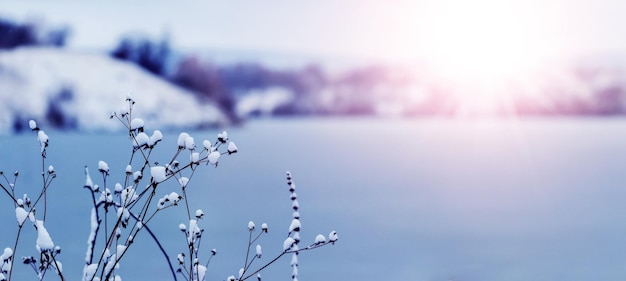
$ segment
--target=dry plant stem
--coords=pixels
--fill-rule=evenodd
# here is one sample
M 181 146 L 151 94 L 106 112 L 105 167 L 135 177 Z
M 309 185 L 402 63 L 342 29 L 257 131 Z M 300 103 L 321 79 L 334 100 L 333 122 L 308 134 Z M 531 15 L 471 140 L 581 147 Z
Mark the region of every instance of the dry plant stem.
M 105 248 L 103 249 L 108 249 L 111 245 L 113 241 L 113 237 L 115 237 L 115 233 L 112 233 L 121 225 L 122 216 L 118 216 L 118 218 L 112 230 L 113 232 L 107 237 L 105 234 Z M 141 197 L 150 187 L 148 186 L 131 206 L 126 206 L 128 202 L 127 200 L 132 200 L 132 198 L 125 198 L 121 208 L 131 209 L 136 203 L 140 201 Z M 154 195 L 154 189 L 146 204 L 142 208 L 139 217 L 145 216 L 145 212 L 147 212 L 147 206 L 151 200 Z M 141 171 L 142 175 L 146 166 L 149 166 L 148 156 L 143 153 L 143 150 L 139 149 L 143 156 L 145 161 L 142 167 Z M 108 210 L 105 206 L 105 211 L 107 214 L 105 214 L 105 233 L 109 234 L 108 229 L 107 216 L 108 218 Z M 130 125 L 127 125 L 123 120 L 118 117 L 119 120 L 126 126 L 129 131 L 129 133 L 133 138 L 136 141 L 135 137 L 130 129 Z M 98 261 L 98 268 L 101 265 L 104 257 L 105 251 L 103 250 Z M 136 151 L 134 148 L 130 157 L 129 166 L 132 162 Z M 102 270 L 100 277 L 104 276 L 104 267 Z M 129 177 L 130 176 L 126 176 L 126 187 Z M 106 189 L 106 175 L 104 178 L 105 186 Z M 91 280 L 95 279 L 95 274 L 93 275 Z M 95 202 L 95 194 L 94 196 L 94 204 Z M 131 122 L 128 120 L 128 124 Z M 136 183 L 135 186 L 136 189 Z
M 96 220 L 97 224 L 96 229 L 94 234 L 95 236 L 92 242 L 89 246 L 90 248 L 91 246 L 91 257 L 90 255 L 89 260 L 88 264 L 91 264 L 93 261 L 93 253 L 97 239 L 97 235 L 98 235 L 101 223 L 102 222 L 99 216 L 98 210 L 97 209 L 97 205 L 94 193 L 90 192 L 92 196 L 95 214 L 96 214 Z M 89 188 L 87 187 L 85 186 L 85 188 Z
M 59 266 L 56 259 L 55 255 L 51 254 L 52 259 L 54 263 L 56 270 L 59 276 L 62 281 L 65 281 L 65 279 L 61 271 L 60 269 L 59 271 Z
M 254 272 L 246 276 L 239 280 L 245 280 L 253 276 L 254 276 L 272 264 L 278 260 L 283 256 L 288 253 L 287 251 L 283 251 L 282 253 L 277 256 L 269 262 L 258 269 Z
M 177 281 L 176 275 L 172 265 L 169 259 L 169 256 L 156 236 L 147 225 L 145 225 L 141 228 L 145 228 L 146 230 L 153 239 L 157 245 L 164 256 L 167 262 L 173 277 L 175 281 Z M 139 220 L 135 215 L 131 213 L 130 215 L 136 220 L 139 221 Z
M 191 220 L 191 216 L 188 200 L 183 200 L 185 201 L 186 211 L 187 209 L 188 220 Z M 185 199 L 188 198 L 186 192 L 186 187 L 182 187 L 182 192 Z
M 193 272 L 194 257 L 194 253 L 195 251 L 193 241 L 191 242 L 187 242 L 189 246 L 188 245 L 189 253 L 189 262 L 190 260 L 189 268 L 189 272 L 190 280 L 194 280 L 193 279 L 194 270 Z
M 17 178 L 17 172 L 15 172 L 13 181 L 12 184 L 3 172 L 0 172 L 2 176 L 5 180 L 8 186 L 11 187 L 11 192 L 9 193 L 7 189 L 1 183 L 0 185 L 7 193 L 14 202 L 16 208 L 17 206 L 17 200 L 14 193 L 14 189 Z
M 41 163 L 42 167 L 42 179 L 43 183 L 42 186 L 46 186 L 45 167 L 45 149 L 42 153 L 42 159 Z M 47 220 L 46 219 L 47 207 L 47 195 L 45 191 L 43 191 L 44 195 L 44 204 L 43 217 L 43 221 Z
M 191 214 L 188 201 L 187 199 L 186 190 L 186 186 L 182 188 L 183 195 L 185 199 L 184 202 L 185 200 L 186 211 L 187 209 L 188 220 L 191 220 Z M 196 170 L 193 166 L 190 165 L 189 167 L 190 167 L 192 171 L 188 178 L 190 180 L 191 180 Z M 186 169 L 187 167 L 188 166 L 184 166 L 183 169 Z M 179 170 L 178 172 L 180 175 L 181 170 Z
M 16 240 L 14 244 L 13 251 L 12 259 L 14 262 L 12 263 L 11 263 L 9 275 L 9 279 L 7 280 L 11 280 L 13 265 L 15 261 L 18 243 L 21 235 L 21 231 L 23 227 L 24 223 L 21 224 L 23 225 L 18 225 L 18 231 L 16 236 Z M 38 203 L 46 192 L 52 181 L 51 179 L 47 184 L 44 184 L 42 191 L 32 205 L 32 206 L 29 211 L 28 210 L 27 216 L 31 214 L 35 208 Z
M 112 243 L 114 236 L 115 238 L 115 233 L 111 233 L 109 236 L 107 231 L 106 230 L 105 235 L 108 235 L 108 237 L 105 236 L 105 243 L 102 252 L 98 261 L 98 269 L 102 263 L 103 259 L 104 261 L 104 256 L 106 252 L 105 250 L 109 248 Z M 113 227 L 113 231 L 118 228 L 121 223 L 122 217 L 123 216 L 117 216 L 119 217 L 116 222 L 115 226 Z M 105 268 L 103 266 L 102 271 L 100 276 L 101 280 L 105 280 L 107 279 L 102 279 L 104 272 Z M 95 273 L 94 275 L 91 280 L 93 280 L 94 277 L 95 279 Z M 106 213 L 105 215 L 105 222 L 106 220 Z M 106 222 L 105 224 L 105 229 L 106 227 Z
M 169 262 L 169 257 L 166 252 L 162 245 L 156 236 L 145 223 L 141 229 L 145 228 L 149 234 L 153 239 L 163 254 L 166 260 L 174 278 L 174 280 L 177 280 L 176 276 L 170 261 Z M 97 236 L 98 231 L 101 221 L 99 218 L 99 213 L 98 211 L 100 204 L 96 203 L 95 195 L 94 191 L 90 192 L 92 196 L 92 200 L 94 204 L 94 207 L 96 211 L 96 220 L 98 224 L 96 229 L 95 234 Z M 133 212 L 129 212 L 130 216 L 134 218 L 138 223 L 139 219 Z M 91 245 L 92 253 L 95 248 L 95 243 L 97 237 L 94 237 L 94 239 Z M 93 263 L 93 253 L 90 259 L 89 264 Z M 102 260 L 102 255 L 98 264 L 99 266 Z M 105 242 L 105 245 L 108 244 L 108 238 Z M 135 231 L 135 235 L 137 234 L 139 230 Z M 120 258 L 124 255 L 125 251 Z M 127 237 L 127 242 L 129 239 Z M 112 234 L 110 238 L 113 236 Z
M 105 241 L 104 247 L 100 256 L 98 260 L 98 265 L 97 263 L 98 269 L 100 266 L 104 258 L 105 253 L 105 249 L 108 249 L 110 246 L 114 237 L 115 237 L 114 233 L 112 233 L 108 238 L 105 236 Z M 113 229 L 114 231 L 121 224 L 122 216 L 119 216 Z M 104 267 L 102 268 L 102 272 L 100 276 L 101 279 L 104 274 Z M 94 280 L 92 279 L 95 278 L 95 273 L 94 275 L 90 280 Z M 105 232 L 105 234 L 108 233 L 109 232 Z M 106 217 L 105 215 L 105 219 L 106 221 Z
M 252 260 L 248 263 L 251 245 L 252 246 L 264 232 L 262 230 L 253 240 L 252 238 L 252 234 L 253 230 L 250 230 L 249 233 L 249 237 L 245 260 L 244 265 L 244 273 L 243 271 L 244 275 L 248 270 L 257 256 L 253 256 Z
M 306 251 L 311 250 L 330 244 L 330 243 L 327 242 L 325 243 L 314 246 L 315 244 L 312 245 L 302 249 L 296 250 L 287 250 L 282 252 L 277 256 L 269 262 L 258 269 L 252 273 L 240 279 L 241 280 L 246 280 L 254 276 L 272 264 L 278 260 L 283 256 L 286 254 Z
M 17 207 L 17 201 L 13 194 L 9 192 L 4 185 L 0 184 L 0 186 L 3 190 L 9 197 L 13 201 L 14 205 L 14 207 Z
M 21 235 L 21 231 L 23 226 L 23 224 L 18 226 L 18 230 L 13 248 L 13 252 L 12 261 L 14 261 L 10 264 L 9 271 L 9 275 L 8 280 L 12 280 L 11 278 L 13 271 L 13 266 L 15 263 L 15 258 L 17 250 L 17 246 Z
M 152 191 L 140 211 L 138 216 L 133 215 L 138 222 L 140 222 L 146 217 L 150 203 L 155 195 L 155 191 L 158 183 L 153 182 L 144 189 L 139 195 L 137 199 L 128 206 L 126 199 L 127 200 L 132 200 L 132 198 L 126 198 L 124 203 L 119 207 L 127 210 L 131 213 L 130 209 L 132 209 L 141 199 L 146 192 L 151 189 Z M 141 170 L 141 174 L 143 174 L 146 167 L 150 167 L 149 158 L 153 149 L 150 148 L 147 155 L 141 148 L 137 148 L 132 151 L 129 162 L 130 166 L 133 161 L 135 153 L 139 150 L 144 160 Z M 121 223 L 122 216 L 118 216 L 115 225 L 112 230 L 113 231 L 108 237 L 105 237 L 105 249 L 108 249 L 111 245 L 115 236 L 115 232 Z M 129 133 L 135 142 L 136 143 L 137 141 L 133 132 L 130 128 L 130 113 L 126 124 L 122 119 L 118 118 L 129 130 Z M 109 233 L 108 231 L 107 214 L 105 214 L 105 233 Z M 103 251 L 99 259 L 98 268 L 101 265 L 105 251 Z M 106 176 L 103 172 L 104 188 L 106 191 Z M 113 270 L 109 272 L 104 280 L 109 278 L 113 271 Z M 116 265 L 118 261 L 126 252 L 125 250 L 120 257 L 115 262 Z M 100 277 L 102 278 L 104 274 L 104 269 L 103 267 Z M 126 176 L 126 184 L 127 182 L 130 176 Z M 131 234 L 130 233 L 126 240 L 127 242 L 129 239 Z M 105 207 L 105 212 L 109 213 L 106 206 Z M 135 234 L 139 231 L 138 229 Z M 95 194 L 94 199 L 95 201 Z
M 205 265 L 205 266 L 207 269 L 209 265 L 211 260 L 212 259 L 214 255 L 213 255 L 209 256 L 209 257 Z
M 106 234 L 110 233 L 108 231 L 108 209 L 109 208 L 105 207 L 104 224 L 104 230 L 105 236 L 103 237 L 104 241 L 103 241 L 106 246 L 108 243 L 108 239 L 106 235 Z

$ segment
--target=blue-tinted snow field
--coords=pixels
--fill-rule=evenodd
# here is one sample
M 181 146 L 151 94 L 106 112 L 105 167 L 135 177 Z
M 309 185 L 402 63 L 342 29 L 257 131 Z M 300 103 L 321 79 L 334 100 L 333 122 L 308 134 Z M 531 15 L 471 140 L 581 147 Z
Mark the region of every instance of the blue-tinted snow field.
M 437 280 L 480 281 L 625 280 L 626 270 L 626 119 L 490 120 L 457 121 L 453 120 L 392 121 L 351 119 L 258 120 L 228 132 L 237 144 L 240 153 L 221 157 L 218 168 L 204 167 L 191 179 L 189 204 L 192 210 L 202 208 L 206 214 L 202 222 L 208 236 L 202 243 L 208 255 L 212 247 L 219 251 L 208 269 L 207 280 L 223 280 L 230 275 L 236 275 L 245 258 L 248 221 L 269 224 L 269 234 L 260 241 L 266 261 L 281 251 L 291 219 L 291 204 L 284 172 L 291 171 L 298 189 L 302 226 L 301 237 L 305 244 L 313 243 L 318 232 L 326 235 L 334 229 L 340 234 L 338 244 L 300 254 L 299 280 Z M 51 238 L 64 249 L 60 256 L 67 279 L 78 280 L 83 270 L 90 215 L 90 194 L 82 188 L 85 182 L 83 167 L 89 164 L 94 182 L 102 184 L 97 169 L 99 160 L 105 160 L 110 168 L 113 182 L 122 180 L 132 143 L 126 134 L 80 135 L 47 132 L 50 138 L 47 163 L 55 166 L 58 176 L 51 186 L 46 226 Z M 9 174 L 19 169 L 18 193 L 36 194 L 41 182 L 41 164 L 37 139 L 34 133 L 0 138 L 0 169 Z M 123 280 L 168 280 L 170 275 L 164 260 L 145 232 L 132 247 L 118 271 Z M 177 227 L 187 219 L 184 207 L 168 209 L 149 225 L 161 238 L 172 258 L 185 249 L 185 238 Z M 6 196 L 0 196 L 0 247 L 11 247 L 17 227 L 13 205 Z M 167 163 L 176 149 L 177 132 L 166 133 L 152 160 Z M 264 280 L 287 280 L 291 278 L 290 259 L 286 258 L 262 274 Z M 36 255 L 34 230 L 27 226 L 16 256 Z M 32 270 L 18 262 L 15 269 L 16 280 L 35 280 Z M 200 143 L 205 138 L 214 139 L 217 131 L 188 132 Z M 178 188 L 173 183 L 160 186 L 158 198 Z

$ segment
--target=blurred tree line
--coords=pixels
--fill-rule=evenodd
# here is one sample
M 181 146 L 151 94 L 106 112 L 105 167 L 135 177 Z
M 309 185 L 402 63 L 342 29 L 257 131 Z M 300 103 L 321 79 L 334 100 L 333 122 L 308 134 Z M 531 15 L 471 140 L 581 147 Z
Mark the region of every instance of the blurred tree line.
M 384 65 L 373 65 L 359 68 L 340 75 L 329 75 L 321 65 L 312 64 L 296 69 L 272 69 L 260 63 L 251 61 L 235 63 L 227 65 L 219 65 L 196 54 L 181 54 L 172 49 L 168 35 L 154 40 L 146 36 L 133 35 L 122 38 L 109 54 L 114 58 L 131 62 L 151 73 L 164 78 L 195 93 L 200 101 L 215 102 L 235 120 L 247 117 L 238 115 L 236 108 L 238 103 L 251 93 L 261 93 L 281 88 L 292 96 L 288 99 L 283 99 L 282 103 L 273 105 L 269 113 L 273 115 L 314 114 L 369 115 L 377 113 L 378 102 L 395 92 L 402 91 L 406 92 L 412 85 L 411 72 L 405 69 L 400 72 Z M 441 103 L 441 99 L 431 98 L 430 102 Z M 415 112 L 427 112 L 418 108 Z M 430 107 L 422 104 L 422 108 Z
M 168 33 L 156 38 L 138 34 L 133 34 L 122 37 L 109 52 L 110 57 L 132 63 L 152 74 L 191 91 L 201 102 L 217 103 L 234 122 L 256 114 L 283 115 L 369 115 L 414 116 L 454 116 L 463 106 L 457 90 L 450 86 L 448 82 L 434 79 L 429 71 L 412 65 L 374 63 L 349 69 L 339 73 L 328 73 L 323 66 L 314 63 L 303 67 L 287 69 L 272 68 L 256 61 L 245 61 L 229 64 L 218 64 L 197 54 L 179 52 L 173 48 Z M 530 115 L 607 115 L 626 114 L 626 74 L 623 70 L 625 66 L 604 66 L 592 60 L 585 63 L 578 62 L 563 66 L 556 71 L 543 73 L 529 85 L 511 84 L 505 90 L 511 102 L 503 106 L 501 114 Z M 66 26 L 51 27 L 40 20 L 32 20 L 22 23 L 0 18 L 0 49 L 9 49 L 25 46 L 41 46 L 64 47 L 72 31 Z M 51 115 L 63 124 L 72 122 L 54 114 L 61 105 L 55 105 L 50 108 Z
M 70 34 L 70 30 L 68 26 L 54 27 L 49 27 L 41 21 L 37 21 L 35 20 L 23 23 L 14 22 L 7 19 L 0 18 L 0 49 L 10 49 L 22 46 L 49 46 L 60 47 L 64 46 Z
M 201 101 L 218 103 L 234 121 L 245 117 L 237 113 L 237 105 L 246 99 L 253 92 L 257 99 L 270 98 L 270 90 L 281 89 L 292 96 L 288 99 L 282 99 L 263 111 L 272 115 L 382 115 L 405 116 L 454 116 L 463 106 L 454 89 L 445 81 L 432 80 L 427 70 L 401 65 L 373 64 L 368 66 L 356 67 L 339 74 L 328 74 L 321 65 L 313 64 L 296 69 L 273 69 L 257 62 L 243 62 L 226 65 L 218 65 L 195 54 L 178 54 L 172 49 L 167 35 L 159 39 L 124 37 L 110 54 L 116 58 L 130 61 L 151 72 L 195 93 Z M 547 73 L 534 82 L 532 93 L 526 88 L 512 84 L 506 90 L 512 102 L 503 106 L 496 114 L 535 115 L 605 115 L 626 114 L 626 75 L 619 69 L 597 66 L 592 64 L 567 65 L 557 73 Z

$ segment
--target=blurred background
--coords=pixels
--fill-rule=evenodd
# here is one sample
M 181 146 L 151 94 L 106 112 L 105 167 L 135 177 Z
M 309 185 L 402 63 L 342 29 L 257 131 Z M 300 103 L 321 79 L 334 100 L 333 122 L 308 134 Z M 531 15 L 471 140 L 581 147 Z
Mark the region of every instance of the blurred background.
M 236 187 L 240 194 L 248 193 L 263 202 L 245 201 L 254 209 L 271 210 L 283 198 L 267 190 L 282 186 L 284 170 L 293 170 L 296 182 L 305 187 L 302 198 L 304 227 L 310 217 L 312 231 L 338 229 L 341 241 L 336 245 L 302 258 L 301 280 L 374 280 L 397 279 L 424 280 L 623 280 L 626 275 L 625 178 L 626 140 L 626 16 L 626 1 L 510 0 L 379 0 L 147 1 L 52 1 L 23 0 L 0 3 L 0 134 L 4 149 L 29 130 L 27 120 L 36 119 L 41 127 L 56 132 L 63 141 L 57 143 L 61 152 L 83 151 L 88 160 L 69 161 L 56 168 L 68 174 L 62 185 L 81 187 L 83 166 L 111 156 L 124 168 L 124 157 L 93 148 L 92 143 L 109 142 L 109 132 L 122 129 L 107 116 L 123 107 L 126 95 L 135 97 L 137 115 L 146 120 L 147 127 L 165 130 L 173 140 L 182 129 L 207 137 L 227 128 L 242 151 L 205 180 Z M 32 163 L 15 152 L 4 152 L 1 170 L 28 169 Z M 138 280 L 156 278 L 149 263 L 141 273 L 125 272 Z M 291 278 L 287 264 L 269 273 L 275 280 Z M 236 271 L 237 265 L 224 265 L 212 279 L 222 279 Z M 240 200 L 219 189 L 215 205 Z M 82 242 L 77 246 L 66 245 L 68 257 L 82 255 Z M 288 202 L 267 215 L 289 217 Z M 241 218 L 228 218 L 244 226 L 251 212 L 241 211 Z M 211 226 L 226 227 L 227 219 Z M 82 267 L 68 268 L 80 274 Z
M 102 102 L 129 93 L 171 99 L 178 96 L 192 97 L 196 107 L 216 107 L 213 115 L 187 116 L 189 126 L 237 124 L 251 118 L 274 116 L 310 116 L 443 117 L 460 118 L 484 116 L 624 115 L 624 73 L 626 41 L 619 34 L 619 27 L 625 24 L 621 14 L 626 5 L 616 0 L 594 2 L 580 1 L 385 1 L 308 1 L 296 3 L 273 0 L 269 1 L 215 1 L 199 2 L 136 1 L 129 3 L 84 3 L 77 1 L 9 1 L 0 9 L 1 89 L 3 104 L 1 129 L 4 133 L 21 131 L 24 118 L 44 118 L 54 127 L 66 129 L 100 128 L 81 115 L 90 113 L 80 109 L 106 107 Z

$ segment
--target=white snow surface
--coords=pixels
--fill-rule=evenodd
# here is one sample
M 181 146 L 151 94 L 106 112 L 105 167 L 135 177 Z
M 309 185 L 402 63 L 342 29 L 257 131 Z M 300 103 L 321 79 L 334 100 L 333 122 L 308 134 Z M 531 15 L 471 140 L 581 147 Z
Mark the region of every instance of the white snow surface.
M 195 143 L 195 141 L 193 137 L 187 137 L 184 142 L 185 146 L 186 149 L 190 150 L 194 150 L 196 146 Z
M 298 272 L 298 268 L 297 266 L 293 266 L 292 268 L 292 272 L 293 280 L 296 280 L 297 281 Z M 295 256 L 295 253 L 294 254 Z
M 152 135 L 150 137 L 149 143 L 147 143 L 151 146 L 154 145 L 159 142 L 163 139 L 163 135 L 160 130 L 154 130 Z
M 117 215 L 119 220 L 121 217 L 121 220 L 126 222 L 129 220 L 130 216 L 130 214 L 127 208 L 123 208 L 121 207 L 117 209 Z
M 326 239 L 324 235 L 320 234 L 318 234 L 315 239 L 315 244 L 322 244 L 326 242 Z
M 11 269 L 12 265 L 12 261 L 11 259 L 13 255 L 13 251 L 12 249 L 7 247 L 8 248 L 5 248 L 2 255 L 0 255 L 0 280 L 6 280 L 6 276 L 3 275 L 3 273 L 8 273 Z
M 217 138 L 218 136 L 218 140 L 220 140 L 224 141 L 228 140 L 228 133 L 225 131 L 221 132 L 223 133 L 218 133 Z
M 298 264 L 298 256 L 295 252 L 292 256 L 292 258 L 290 264 L 292 266 L 297 266 Z
M 299 231 L 301 226 L 299 219 L 293 219 L 290 225 L 289 229 L 289 233 L 293 232 L 294 231 Z
M 18 207 L 15 209 L 16 217 L 19 227 L 20 225 L 21 227 L 28 217 L 29 212 L 28 212 L 24 209 L 22 207 Z
M 90 261 L 93 252 L 93 250 L 91 246 L 94 241 L 96 237 L 96 232 L 99 225 L 98 222 L 97 218 L 96 209 L 92 207 L 90 218 L 90 232 L 87 243 L 87 247 L 85 261 L 88 262 Z M 84 269 L 87 270 L 87 267 Z
M 187 185 L 189 181 L 189 178 L 183 176 L 179 179 L 179 183 L 181 186 L 181 187 L 185 188 Z
M 143 128 L 145 124 L 144 120 L 139 118 L 136 118 L 132 119 L 130 124 L 131 130 L 135 130 L 141 128 Z
M 107 275 L 115 268 L 115 269 L 119 268 L 120 264 L 119 261 L 126 251 L 127 247 L 128 246 L 122 245 L 118 245 L 117 244 L 116 251 L 112 256 L 111 254 L 110 260 L 106 263 L 104 271 L 106 276 Z M 115 280 L 117 280 L 118 276 L 115 276 Z
M 338 235 L 336 231 L 331 231 L 331 233 L 329 235 L 329 241 L 334 243 L 335 242 L 338 240 Z
M 170 194 L 166 196 L 167 200 L 173 203 L 173 204 L 177 204 L 182 198 L 179 194 L 175 192 L 171 192 Z
M 135 171 L 133 174 L 134 181 L 135 180 L 137 180 L 142 177 L 142 175 L 141 171 Z
M 36 222 L 38 236 L 36 242 L 36 248 L 40 251 L 49 250 L 47 251 L 52 251 L 54 248 L 54 244 L 47 230 L 44 225 L 44 221 L 38 220 Z
M 99 169 L 99 171 L 108 173 L 110 169 L 109 168 L 108 164 L 104 161 L 100 160 L 98 163 Z
M 200 154 L 197 152 L 192 152 L 190 156 L 190 160 L 191 162 L 196 164 L 199 163 L 200 159 Z
M 228 147 L 228 152 L 231 153 L 236 153 L 238 150 L 238 148 L 234 142 L 229 142 Z
M 188 244 L 191 245 L 196 242 L 196 236 L 200 234 L 201 232 L 200 226 L 199 228 L 196 220 L 190 220 L 189 225 L 189 229 L 187 233 L 188 235 Z
M 133 145 L 135 148 L 140 147 L 141 147 L 148 144 L 150 140 L 149 136 L 146 133 L 142 132 L 141 132 L 134 137 L 133 141 Z
M 43 150 L 43 146 L 49 142 L 49 138 L 47 134 L 42 130 L 38 131 L 38 139 Z
M 164 181 L 167 179 L 166 170 L 164 166 L 155 166 L 150 168 L 151 175 L 154 181 L 154 182 L 159 183 Z
M 11 257 L 12 257 L 13 253 L 12 249 L 7 247 L 4 250 L 2 255 L 0 255 L 0 261 L 3 261 Z
M 127 205 L 135 201 L 139 196 L 136 192 L 134 188 L 131 186 L 128 187 L 122 190 L 122 192 L 121 197 L 124 204 Z
M 206 276 L 207 268 L 203 265 L 199 265 L 196 267 L 197 271 L 198 279 L 196 280 L 203 281 L 204 281 Z
M 86 174 L 85 186 L 91 188 L 93 191 L 94 189 L 94 185 L 92 180 L 89 174 L 88 168 L 86 166 L 85 168 L 85 176 Z
M 98 264 L 88 264 L 90 265 L 85 265 L 83 272 L 83 279 L 81 280 L 86 281 L 91 280 L 92 278 L 95 274 L 97 270 L 98 266 Z
M 256 256 L 257 258 L 261 258 L 262 254 L 262 249 L 261 245 L 257 245 L 256 248 Z
M 204 140 L 203 143 L 204 148 L 209 151 L 213 151 L 213 147 L 211 142 L 207 140 Z
M 110 113 L 127 107 L 124 99 L 129 93 L 137 103 L 133 110 L 134 115 L 143 117 L 146 124 L 156 127 L 191 127 L 199 125 L 226 123 L 228 119 L 219 108 L 212 104 L 201 104 L 193 97 L 192 93 L 154 76 L 132 64 L 110 58 L 106 54 L 90 52 L 80 52 L 55 48 L 35 47 L 27 47 L 0 52 L 0 133 L 9 133 L 18 118 L 30 118 L 44 120 L 48 106 L 48 102 L 57 98 L 63 89 L 69 89 L 73 94 L 66 100 L 56 100 L 62 103 L 60 107 L 65 116 L 76 118 L 77 129 L 85 131 L 104 130 L 122 130 L 120 124 L 109 119 Z
M 213 151 L 208 155 L 208 159 L 211 164 L 216 164 L 218 161 L 221 155 L 221 153 L 217 151 Z
M 181 132 L 178 137 L 177 142 L 178 146 L 182 148 L 182 147 L 186 147 L 185 146 L 186 139 L 190 137 L 190 135 L 189 134 L 185 132 Z
M 295 241 L 292 237 L 288 237 L 284 240 L 283 245 L 283 250 L 286 251 L 290 250 L 294 245 Z
M 260 113 L 262 115 L 269 115 L 278 108 L 292 102 L 295 97 L 294 93 L 288 89 L 280 87 L 273 87 L 263 90 L 254 90 L 238 99 L 235 110 L 239 117 L 246 117 L 256 112 Z
M 197 209 L 195 213 L 196 218 L 200 218 L 204 217 L 204 213 L 201 209 Z

